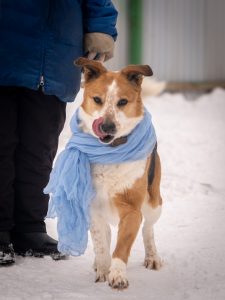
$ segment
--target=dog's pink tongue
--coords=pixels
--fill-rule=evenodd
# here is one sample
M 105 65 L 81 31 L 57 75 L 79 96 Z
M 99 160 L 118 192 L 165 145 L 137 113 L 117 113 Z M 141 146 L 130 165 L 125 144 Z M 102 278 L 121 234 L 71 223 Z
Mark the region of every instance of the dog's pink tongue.
M 104 121 L 102 117 L 101 117 L 98 119 L 94 120 L 93 125 L 92 123 L 92 128 L 95 134 L 100 138 L 104 138 L 107 134 L 105 134 L 101 131 L 100 127 L 103 122 Z

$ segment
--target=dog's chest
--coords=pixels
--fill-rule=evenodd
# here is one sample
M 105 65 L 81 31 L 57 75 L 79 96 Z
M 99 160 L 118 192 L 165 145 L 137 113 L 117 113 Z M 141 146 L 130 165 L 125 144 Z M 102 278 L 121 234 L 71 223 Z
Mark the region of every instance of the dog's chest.
M 105 218 L 112 224 L 116 225 L 118 220 L 117 215 L 117 211 L 113 204 L 113 198 L 117 193 L 121 193 L 127 189 L 130 189 L 138 178 L 142 177 L 145 171 L 146 163 L 146 159 L 144 160 L 119 164 L 107 165 L 95 164 L 91 165 L 93 182 L 96 193 L 96 196 L 92 203 L 92 213 L 96 213 L 101 215 Z

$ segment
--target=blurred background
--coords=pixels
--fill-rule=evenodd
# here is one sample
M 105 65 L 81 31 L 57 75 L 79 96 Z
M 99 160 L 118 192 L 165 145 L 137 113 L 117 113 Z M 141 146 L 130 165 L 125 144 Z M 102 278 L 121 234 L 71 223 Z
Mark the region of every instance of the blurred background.
M 137 64 L 149 64 L 152 68 L 156 79 L 168 82 L 166 90 L 210 90 L 216 86 L 225 87 L 225 61 L 224 57 L 225 49 L 225 0 L 219 0 L 122 0 L 112 0 L 119 12 L 117 27 L 119 33 L 116 45 L 114 58 L 107 64 L 111 69 L 116 70 L 130 63 Z

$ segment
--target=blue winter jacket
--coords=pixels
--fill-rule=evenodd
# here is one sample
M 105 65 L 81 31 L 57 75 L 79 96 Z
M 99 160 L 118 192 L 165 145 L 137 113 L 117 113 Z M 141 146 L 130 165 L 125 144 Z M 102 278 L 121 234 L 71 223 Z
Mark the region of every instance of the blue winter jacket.
M 102 32 L 110 35 L 115 39 L 117 34 L 115 26 L 117 16 L 117 12 L 110 0 L 0 0 L 0 86 L 21 86 L 36 90 L 42 85 L 45 93 L 51 95 L 55 95 L 64 101 L 73 101 L 80 87 L 80 69 L 74 66 L 73 61 L 77 58 L 83 55 L 83 34 L 87 32 Z

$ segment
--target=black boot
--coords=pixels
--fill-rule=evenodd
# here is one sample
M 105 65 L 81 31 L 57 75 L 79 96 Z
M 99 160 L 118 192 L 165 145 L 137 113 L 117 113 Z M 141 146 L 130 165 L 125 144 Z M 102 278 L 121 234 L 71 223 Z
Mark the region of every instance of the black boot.
M 11 239 L 14 246 L 15 252 L 23 256 L 29 256 L 42 257 L 45 255 L 49 255 L 55 260 L 65 259 L 66 256 L 59 252 L 57 248 L 57 241 L 46 234 L 48 233 L 42 232 L 33 232 L 29 233 L 13 232 L 11 235 Z
M 9 232 L 0 232 L 0 266 L 5 266 L 12 265 L 15 261 L 15 255 L 14 251 L 13 246 L 10 241 L 10 236 Z

